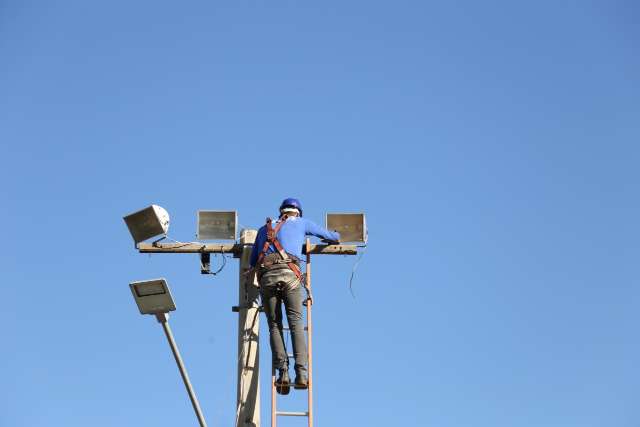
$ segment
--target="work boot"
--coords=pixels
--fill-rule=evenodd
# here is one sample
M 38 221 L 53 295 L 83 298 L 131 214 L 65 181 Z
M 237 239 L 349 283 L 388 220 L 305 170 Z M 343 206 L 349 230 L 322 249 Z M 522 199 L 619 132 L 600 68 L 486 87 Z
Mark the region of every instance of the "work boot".
M 296 389 L 307 389 L 308 387 L 308 378 L 306 373 L 302 371 L 296 371 L 296 377 L 294 385 L 295 390 Z
M 290 381 L 287 368 L 282 368 L 284 369 L 279 369 L 279 375 L 275 382 L 276 390 L 279 394 L 285 395 L 289 394 L 290 390 Z

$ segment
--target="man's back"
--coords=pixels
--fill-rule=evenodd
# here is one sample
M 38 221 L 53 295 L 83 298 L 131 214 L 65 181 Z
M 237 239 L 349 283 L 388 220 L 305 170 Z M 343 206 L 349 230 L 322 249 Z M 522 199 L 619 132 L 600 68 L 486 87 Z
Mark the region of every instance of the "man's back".
M 286 218 L 286 222 L 282 225 L 276 236 L 278 240 L 288 254 L 296 257 L 300 260 L 303 260 L 302 250 L 306 236 L 311 235 L 316 236 L 331 241 L 339 241 L 340 237 L 339 233 L 330 231 L 303 217 L 292 216 Z M 250 260 L 251 265 L 255 266 L 259 255 L 267 239 L 267 234 L 266 225 L 259 229 Z M 272 244 L 266 252 L 271 253 L 275 251 Z M 274 224 L 274 229 L 277 225 L 278 224 Z

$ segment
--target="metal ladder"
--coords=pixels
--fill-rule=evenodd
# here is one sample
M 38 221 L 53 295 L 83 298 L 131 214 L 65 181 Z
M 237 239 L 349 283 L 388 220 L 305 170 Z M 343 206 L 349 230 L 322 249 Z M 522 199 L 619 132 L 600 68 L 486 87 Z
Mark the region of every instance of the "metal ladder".
M 276 375 L 276 369 L 272 364 L 271 391 L 271 427 L 277 427 L 277 416 L 290 417 L 307 417 L 308 423 L 308 427 L 313 427 L 313 396 L 312 343 L 312 305 L 308 299 L 304 304 L 307 312 L 306 325 L 304 329 L 307 333 L 308 372 L 308 387 L 306 390 L 308 394 L 307 405 L 307 412 L 277 411 Z M 311 270 L 310 247 L 310 240 L 306 238 L 306 282 L 309 292 L 311 292 Z M 288 354 L 288 357 L 293 357 L 293 354 Z M 289 330 L 288 327 L 283 329 Z M 293 388 L 293 383 L 290 387 Z

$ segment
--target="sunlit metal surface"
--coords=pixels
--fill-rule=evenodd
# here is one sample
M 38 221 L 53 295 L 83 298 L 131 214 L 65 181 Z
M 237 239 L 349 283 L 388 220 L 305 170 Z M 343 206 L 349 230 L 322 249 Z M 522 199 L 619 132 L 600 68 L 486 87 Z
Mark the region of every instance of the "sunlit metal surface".
M 168 232 L 170 220 L 168 212 L 162 207 L 156 205 L 152 205 L 146 208 L 128 215 L 123 218 L 136 244 L 153 237 L 164 234 Z
M 367 239 L 367 233 L 366 222 L 364 213 L 327 213 L 326 218 L 326 229 L 340 232 L 340 242 L 355 242 L 366 243 Z
M 167 283 L 164 278 L 133 282 L 130 283 L 130 287 L 141 314 L 152 314 L 165 313 L 176 310 L 175 304 L 172 297 Z
M 237 211 L 219 211 L 201 210 L 197 212 L 197 240 L 235 240 L 237 233 Z

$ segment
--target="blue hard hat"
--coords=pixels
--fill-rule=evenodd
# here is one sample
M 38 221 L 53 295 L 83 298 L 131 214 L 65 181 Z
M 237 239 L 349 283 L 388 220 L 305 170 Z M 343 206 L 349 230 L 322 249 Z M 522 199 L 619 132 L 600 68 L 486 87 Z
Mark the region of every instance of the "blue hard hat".
M 303 212 L 301 203 L 298 199 L 294 198 L 287 198 L 282 201 L 282 202 L 280 206 L 280 210 L 281 210 L 287 207 L 291 207 L 295 208 L 299 210 L 301 217 Z

